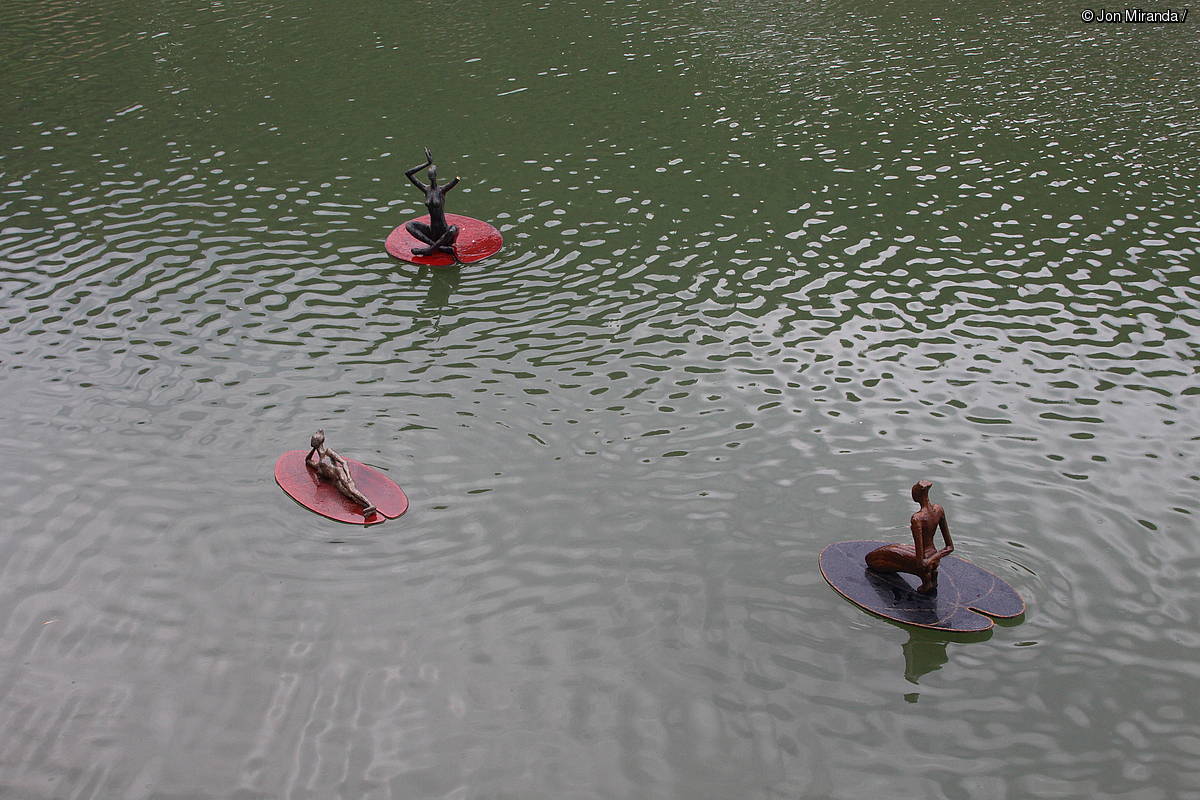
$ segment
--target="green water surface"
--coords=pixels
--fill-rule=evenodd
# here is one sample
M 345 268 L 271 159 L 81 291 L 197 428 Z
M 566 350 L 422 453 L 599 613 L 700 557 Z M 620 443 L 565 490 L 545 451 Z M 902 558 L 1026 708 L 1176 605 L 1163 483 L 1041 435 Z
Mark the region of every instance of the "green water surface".
M 0 729 L 0 798 L 53 799 L 370 798 L 1200 798 L 1199 528 L 1200 207 L 1199 19 L 1175 25 L 1085 24 L 1072 6 L 749 2 L 145 3 L 48 0 L 0 8 Z M 958 552 L 1016 586 L 1030 609 L 1019 625 L 959 638 L 893 626 L 851 607 L 820 580 L 815 556 L 831 540 L 907 537 L 908 486 L 923 477 L 948 512 Z M 322 426 L 337 450 L 387 470 L 413 500 L 405 518 L 363 530 L 310 515 L 277 489 L 271 465 Z M 429 145 L 444 177 L 463 176 L 447 210 L 493 222 L 506 238 L 498 256 L 463 268 L 426 269 L 389 258 L 383 238 L 425 208 L 403 174 Z

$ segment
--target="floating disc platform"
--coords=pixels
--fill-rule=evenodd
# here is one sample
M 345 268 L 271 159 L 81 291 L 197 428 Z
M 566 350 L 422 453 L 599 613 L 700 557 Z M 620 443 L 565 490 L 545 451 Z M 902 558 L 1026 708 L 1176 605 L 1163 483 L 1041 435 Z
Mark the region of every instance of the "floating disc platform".
M 958 557 L 947 556 L 940 560 L 936 593 L 926 595 L 916 592 L 920 582 L 916 576 L 905 573 L 878 573 L 866 568 L 865 557 L 868 552 L 889 543 L 881 541 L 845 541 L 831 544 L 824 548 L 819 557 L 820 571 L 831 587 L 848 600 L 869 612 L 900 623 L 931 629 L 958 632 L 986 631 L 994 626 L 991 617 L 1004 619 L 1016 617 L 1025 612 L 1025 604 L 1017 592 L 1001 578 Z
M 305 460 L 310 450 L 292 450 L 281 455 L 275 464 L 275 479 L 282 489 L 299 504 L 318 514 L 340 522 L 365 525 L 377 524 L 403 515 L 408 509 L 409 501 L 402 489 L 381 471 L 351 459 L 346 458 L 352 478 L 359 490 L 376 505 L 376 512 L 369 518 L 363 516 L 360 506 L 344 496 L 330 483 L 319 478 L 315 470 L 306 465 Z
M 489 223 L 462 215 L 446 214 L 446 223 L 460 227 L 455 245 L 460 263 L 469 263 L 481 260 L 496 253 L 501 249 L 503 242 L 500 232 Z M 411 235 L 404 226 L 411 222 L 430 223 L 429 214 L 413 219 L 395 228 L 388 236 L 385 245 L 387 252 L 394 257 L 412 263 L 430 266 L 447 266 L 455 263 L 454 257 L 444 252 L 425 256 L 415 255 L 411 252 L 412 248 L 420 248 L 428 246 Z

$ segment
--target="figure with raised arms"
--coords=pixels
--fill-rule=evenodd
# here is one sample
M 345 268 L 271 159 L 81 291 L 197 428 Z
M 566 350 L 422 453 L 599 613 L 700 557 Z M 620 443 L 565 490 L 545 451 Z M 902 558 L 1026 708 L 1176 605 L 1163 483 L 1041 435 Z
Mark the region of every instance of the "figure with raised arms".
M 454 246 L 459 234 L 458 225 L 447 225 L 444 210 L 445 193 L 454 188 L 460 181 L 459 176 L 440 187 L 437 183 L 437 169 L 433 162 L 430 150 L 427 146 L 424 150 L 426 158 L 425 162 L 406 171 L 405 176 L 420 190 L 425 194 L 425 204 L 429 212 L 430 220 L 428 224 L 417 221 L 411 221 L 404 226 L 412 236 L 428 246 L 411 248 L 412 255 L 425 256 L 440 252 L 449 254 L 458 259 Z M 414 176 L 423 169 L 428 169 L 429 185 L 424 184 Z

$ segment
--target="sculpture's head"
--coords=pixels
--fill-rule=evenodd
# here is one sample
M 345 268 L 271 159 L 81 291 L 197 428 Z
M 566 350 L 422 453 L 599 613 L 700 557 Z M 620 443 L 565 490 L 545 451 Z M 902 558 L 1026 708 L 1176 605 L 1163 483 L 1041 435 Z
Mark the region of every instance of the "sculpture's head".
M 428 168 L 428 175 L 431 185 L 436 186 L 437 176 L 437 170 L 436 165 L 431 164 Z
M 913 501 L 919 504 L 923 504 L 928 497 L 929 490 L 933 486 L 933 482 L 926 480 L 920 480 L 912 486 L 911 493 Z
M 325 440 L 325 435 L 323 429 L 319 430 L 313 434 L 310 440 L 310 447 L 315 449 L 321 447 Z

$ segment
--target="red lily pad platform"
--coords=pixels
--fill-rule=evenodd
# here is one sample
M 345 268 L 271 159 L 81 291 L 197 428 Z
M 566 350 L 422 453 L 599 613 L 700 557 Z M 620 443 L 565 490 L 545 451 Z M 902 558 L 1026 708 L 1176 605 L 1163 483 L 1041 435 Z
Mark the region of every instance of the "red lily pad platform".
M 894 621 L 923 628 L 957 632 L 986 631 L 994 626 L 991 617 L 1003 619 L 1016 617 L 1025 612 L 1025 604 L 1017 592 L 1003 579 L 956 556 L 946 556 L 939 564 L 937 592 L 927 595 L 916 592 L 920 579 L 906 573 L 878 573 L 867 568 L 865 558 L 867 553 L 887 543 L 882 541 L 846 541 L 827 545 L 818 557 L 823 578 L 843 597 L 867 611 Z
M 377 524 L 403 515 L 408 509 L 409 501 L 402 489 L 381 471 L 351 459 L 346 459 L 352 477 L 359 490 L 376 505 L 377 510 L 368 518 L 363 515 L 360 506 L 344 496 L 331 484 L 320 479 L 314 469 L 307 466 L 304 460 L 310 451 L 292 450 L 281 455 L 275 465 L 275 480 L 292 499 L 315 513 L 340 522 L 367 525 Z
M 496 253 L 501 249 L 503 242 L 500 232 L 489 223 L 462 215 L 446 214 L 447 224 L 459 226 L 459 233 L 455 245 L 460 263 L 469 263 L 481 260 Z M 414 247 L 421 248 L 427 245 L 414 237 L 405 228 L 406 222 L 393 230 L 386 239 L 385 248 L 391 256 L 413 263 L 431 266 L 447 266 L 456 263 L 451 255 L 439 252 L 428 256 L 414 255 L 411 251 Z M 430 224 L 429 214 L 408 221 Z

